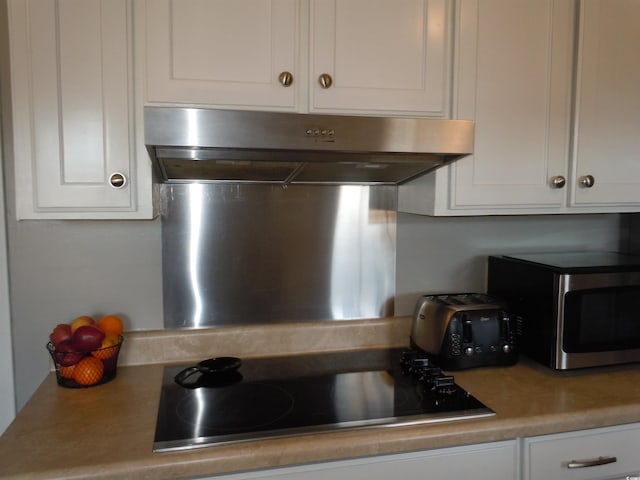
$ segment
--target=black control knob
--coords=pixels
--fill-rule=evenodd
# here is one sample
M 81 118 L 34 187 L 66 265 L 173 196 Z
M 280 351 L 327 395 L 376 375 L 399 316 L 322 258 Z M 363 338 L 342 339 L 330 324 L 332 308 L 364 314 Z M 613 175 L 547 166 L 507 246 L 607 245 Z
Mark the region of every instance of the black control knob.
M 474 355 L 474 349 L 471 347 L 466 347 L 464 350 L 464 354 L 469 357 Z
M 436 388 L 450 387 L 455 385 L 455 381 L 453 376 L 442 376 L 435 378 L 433 383 Z

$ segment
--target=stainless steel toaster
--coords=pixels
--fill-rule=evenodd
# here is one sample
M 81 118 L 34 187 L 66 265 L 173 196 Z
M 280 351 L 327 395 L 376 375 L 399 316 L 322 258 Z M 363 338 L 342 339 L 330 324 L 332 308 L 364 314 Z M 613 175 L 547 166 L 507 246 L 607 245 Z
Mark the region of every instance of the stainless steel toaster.
M 410 340 L 412 347 L 420 349 L 433 359 L 436 364 L 445 370 L 456 370 L 484 366 L 502 366 L 515 364 L 519 355 L 516 345 L 515 319 L 508 313 L 505 303 L 499 298 L 480 293 L 457 293 L 453 294 L 425 295 L 418 300 L 413 321 Z

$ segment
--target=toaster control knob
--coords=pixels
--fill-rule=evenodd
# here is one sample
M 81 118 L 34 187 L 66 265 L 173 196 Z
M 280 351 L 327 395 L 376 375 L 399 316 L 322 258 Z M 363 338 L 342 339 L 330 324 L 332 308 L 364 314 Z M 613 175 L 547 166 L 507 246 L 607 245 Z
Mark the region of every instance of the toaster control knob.
M 508 344 L 504 344 L 502 348 L 503 353 L 508 354 L 512 351 L 511 346 Z
M 465 355 L 468 356 L 472 356 L 474 353 L 474 349 L 471 347 L 466 347 L 464 350 Z

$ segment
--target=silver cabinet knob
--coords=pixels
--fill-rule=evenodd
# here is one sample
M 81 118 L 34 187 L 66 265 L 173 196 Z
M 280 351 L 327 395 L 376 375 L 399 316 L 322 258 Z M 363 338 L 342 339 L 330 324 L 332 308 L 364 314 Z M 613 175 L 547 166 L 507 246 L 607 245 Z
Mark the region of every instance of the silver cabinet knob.
M 582 176 L 579 178 L 579 182 L 580 186 L 587 188 L 592 188 L 595 183 L 595 178 L 591 175 L 584 175 L 586 176 Z
M 109 182 L 112 187 L 118 189 L 122 188 L 126 185 L 127 181 L 126 176 L 120 172 L 116 172 L 110 175 Z
M 320 85 L 323 89 L 327 89 L 331 87 L 332 83 L 333 83 L 332 78 L 329 74 L 324 73 L 319 76 L 318 81 Z
M 551 179 L 550 183 L 553 188 L 555 188 L 559 189 L 564 187 L 566 183 L 566 180 L 564 176 L 556 176 Z
M 285 87 L 289 87 L 293 82 L 293 76 L 290 72 L 286 71 L 284 71 L 279 74 L 278 79 L 281 85 Z

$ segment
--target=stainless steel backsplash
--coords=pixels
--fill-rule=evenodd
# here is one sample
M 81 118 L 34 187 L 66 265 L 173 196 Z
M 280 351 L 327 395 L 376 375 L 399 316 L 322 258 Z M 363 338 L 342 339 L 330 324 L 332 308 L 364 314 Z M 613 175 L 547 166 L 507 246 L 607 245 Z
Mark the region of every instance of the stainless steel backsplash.
M 160 186 L 162 223 L 164 324 L 168 329 L 326 320 L 341 320 L 385 317 L 393 314 L 395 289 L 396 217 L 396 186 L 288 186 L 209 184 L 165 184 Z

